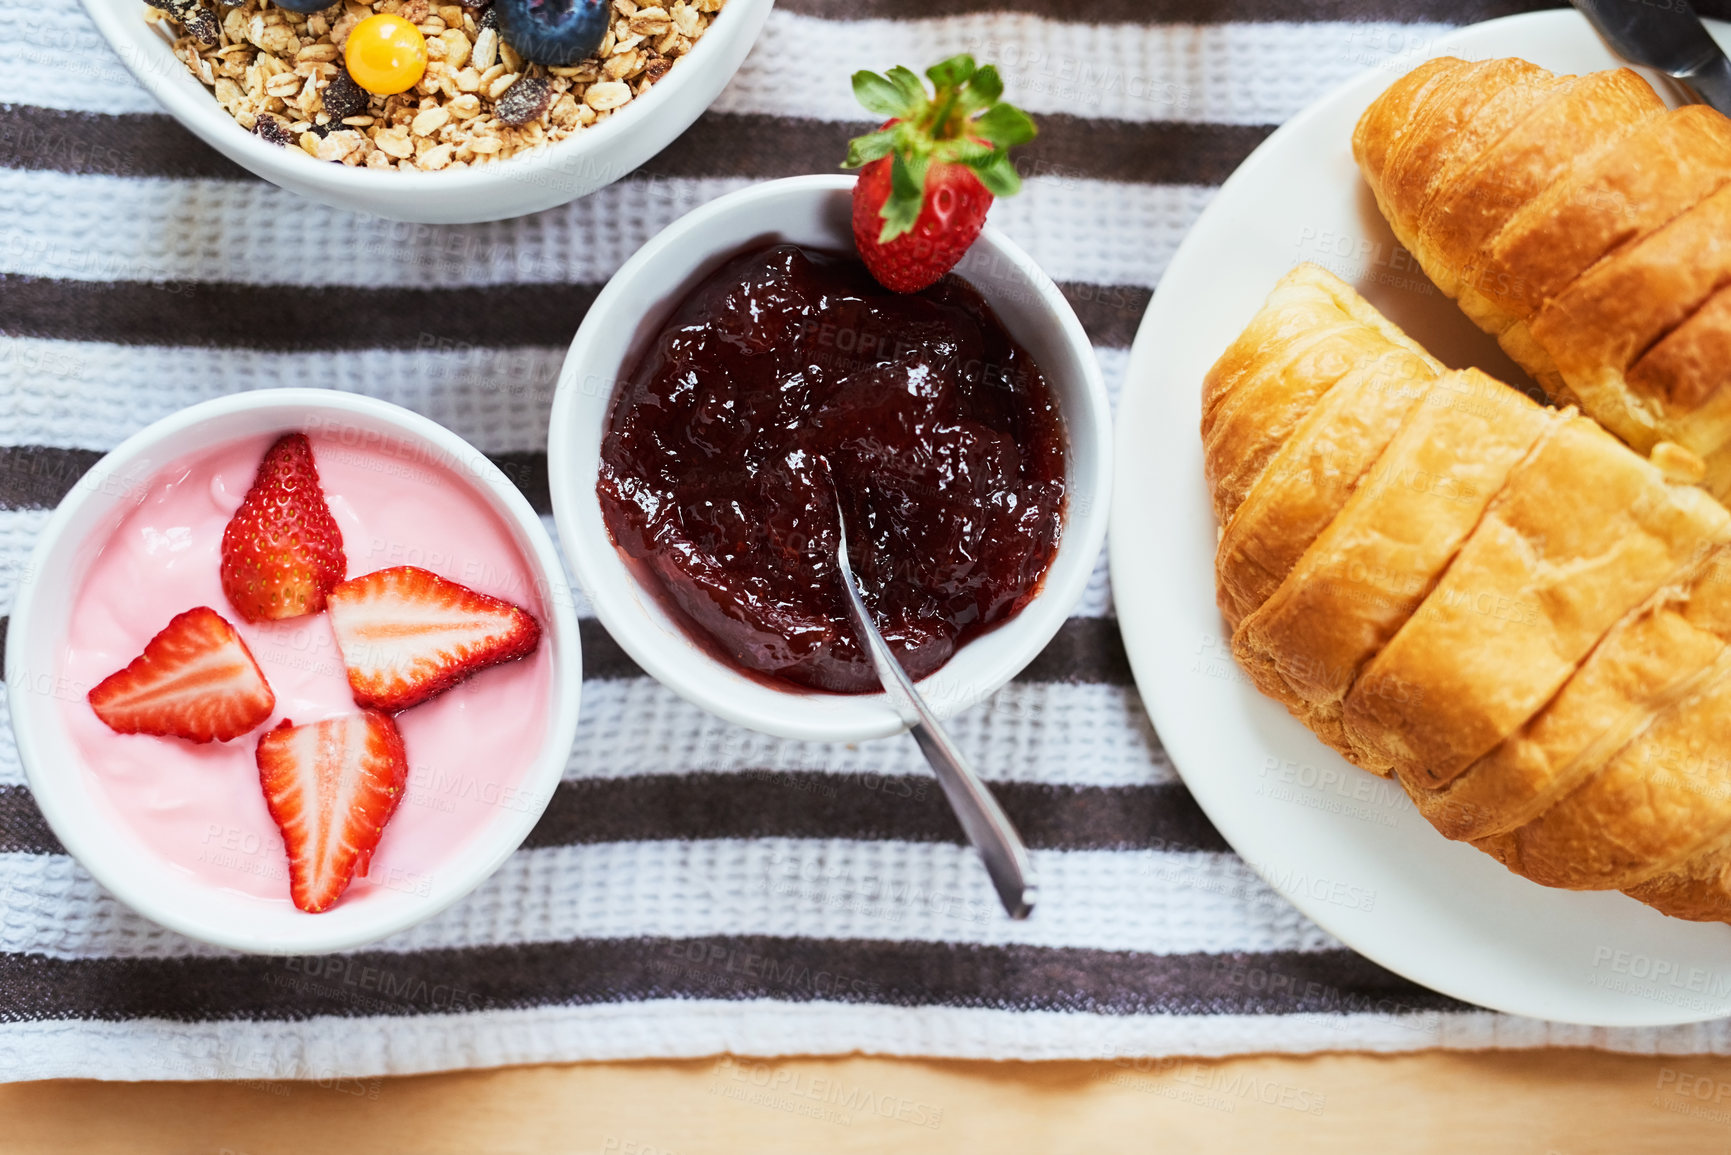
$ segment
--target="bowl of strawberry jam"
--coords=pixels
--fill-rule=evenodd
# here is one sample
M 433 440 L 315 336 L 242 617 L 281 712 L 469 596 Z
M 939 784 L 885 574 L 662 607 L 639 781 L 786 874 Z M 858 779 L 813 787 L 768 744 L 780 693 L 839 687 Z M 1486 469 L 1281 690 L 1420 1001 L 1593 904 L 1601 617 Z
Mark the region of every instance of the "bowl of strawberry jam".
M 30 790 L 58 841 L 111 893 L 144 916 L 193 938 L 245 951 L 299 954 L 354 948 L 433 916 L 483 883 L 527 837 L 560 780 L 574 739 L 581 684 L 581 652 L 573 601 L 552 539 L 525 497 L 487 457 L 435 422 L 383 401 L 323 389 L 243 392 L 193 406 L 139 431 L 83 475 L 44 527 L 17 596 L 6 641 L 6 694 Z
M 1084 592 L 1103 540 L 1110 463 L 1109 408 L 1094 353 L 1065 299 L 1022 249 L 988 226 L 953 273 L 922 292 L 898 295 L 876 284 L 854 251 L 849 220 L 852 178 L 821 176 L 765 183 L 719 199 L 677 221 L 629 260 L 591 307 L 569 351 L 556 395 L 549 438 L 550 481 L 562 541 L 599 618 L 640 666 L 687 698 L 734 722 L 793 739 L 853 740 L 892 735 L 903 728 L 846 621 L 834 552 L 845 516 L 852 564 L 881 632 L 939 714 L 950 715 L 991 695 L 1041 652 Z

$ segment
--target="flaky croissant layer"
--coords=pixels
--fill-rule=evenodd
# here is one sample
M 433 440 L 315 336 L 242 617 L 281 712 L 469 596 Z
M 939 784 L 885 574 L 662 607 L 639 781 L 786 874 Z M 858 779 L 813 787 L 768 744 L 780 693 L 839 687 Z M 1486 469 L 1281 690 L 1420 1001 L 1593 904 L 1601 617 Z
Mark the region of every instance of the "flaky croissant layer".
M 1447 371 L 1334 275 L 1307 264 L 1294 269 L 1206 378 L 1202 430 L 1207 478 L 1222 530 L 1216 561 L 1218 599 L 1237 657 L 1255 683 L 1359 767 L 1395 776 L 1431 822 L 1447 836 L 1470 840 L 1517 872 L 1550 886 L 1623 890 L 1678 917 L 1731 920 L 1731 513 L 1699 488 L 1678 481 L 1574 410 L 1546 408 L 1476 370 Z
M 1519 59 L 1468 61 L 1443 58 L 1426 62 L 1390 87 L 1363 114 L 1353 136 L 1354 155 L 1392 229 L 1426 273 L 1559 402 L 1574 404 L 1643 454 L 1665 445 L 1659 457 L 1673 473 L 1699 480 L 1722 500 L 1731 494 L 1731 119 L 1701 105 L 1668 110 L 1646 82 L 1628 69 L 1561 77 Z

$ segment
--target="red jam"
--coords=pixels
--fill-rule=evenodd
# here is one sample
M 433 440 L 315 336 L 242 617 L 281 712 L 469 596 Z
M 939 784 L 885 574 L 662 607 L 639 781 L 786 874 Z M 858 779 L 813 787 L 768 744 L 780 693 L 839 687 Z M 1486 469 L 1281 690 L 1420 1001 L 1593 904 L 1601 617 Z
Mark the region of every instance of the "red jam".
M 615 395 L 602 447 L 598 493 L 613 540 L 728 659 L 745 669 L 822 690 L 856 692 L 879 689 L 875 672 L 847 623 L 835 554 L 837 493 L 845 512 L 851 561 L 879 629 L 913 678 L 931 674 L 967 639 L 1015 614 L 1034 595 L 1060 540 L 1065 502 L 1065 439 L 1045 377 L 975 290 L 953 274 L 919 294 L 899 295 L 879 286 L 857 258 L 780 245 L 735 257 L 687 295 Z

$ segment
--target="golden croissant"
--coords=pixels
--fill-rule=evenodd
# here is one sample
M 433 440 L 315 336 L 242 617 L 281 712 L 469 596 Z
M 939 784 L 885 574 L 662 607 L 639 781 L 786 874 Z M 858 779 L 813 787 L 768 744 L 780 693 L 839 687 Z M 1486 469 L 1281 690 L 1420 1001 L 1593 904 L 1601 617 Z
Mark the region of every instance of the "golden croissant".
M 1292 271 L 1205 379 L 1202 424 L 1206 473 L 1221 531 L 1216 563 L 1218 602 L 1231 629 L 1234 653 L 1255 683 L 1359 767 L 1397 777 L 1422 812 L 1447 836 L 1470 840 L 1517 872 L 1552 887 L 1623 890 L 1677 917 L 1731 921 L 1731 513 L 1697 486 L 1681 484 L 1572 408 L 1550 409 L 1476 370 L 1447 371 L 1332 274 L 1307 264 Z
M 1700 105 L 1668 111 L 1647 83 L 1628 69 L 1561 77 L 1517 58 L 1472 62 L 1443 58 L 1427 62 L 1391 86 L 1365 111 L 1353 134 L 1353 153 L 1387 221 L 1427 274 L 1559 402 L 1570 402 L 1676 475 L 1700 479 L 1717 497 L 1731 496 L 1731 119 Z

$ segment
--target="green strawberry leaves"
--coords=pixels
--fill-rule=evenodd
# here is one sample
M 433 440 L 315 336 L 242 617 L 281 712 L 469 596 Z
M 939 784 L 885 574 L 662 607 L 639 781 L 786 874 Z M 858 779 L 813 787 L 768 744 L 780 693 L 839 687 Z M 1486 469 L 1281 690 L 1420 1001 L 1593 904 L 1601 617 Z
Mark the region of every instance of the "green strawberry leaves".
M 892 192 L 879 214 L 885 223 L 879 240 L 892 238 L 912 229 L 923 206 L 925 177 L 930 162 L 921 159 L 906 157 L 898 153 L 893 161 L 891 170 Z
M 971 123 L 973 134 L 1000 148 L 1005 149 L 1029 142 L 1035 137 L 1037 131 L 1031 118 L 1025 113 L 1011 105 L 998 103 L 991 106 Z
M 887 243 L 913 228 L 923 206 L 927 173 L 933 164 L 959 164 L 971 169 L 993 197 L 1014 195 L 1022 184 L 1009 156 L 1010 149 L 1034 139 L 1037 129 L 1027 113 L 1000 101 L 1004 83 L 993 65 L 978 66 L 971 55 L 961 53 L 927 69 L 932 92 L 912 70 L 898 66 L 882 75 L 862 70 L 852 77 L 853 94 L 866 109 L 893 122 L 850 141 L 844 167 L 855 168 L 892 156 L 892 190 L 879 214 L 883 222 L 879 243 Z
M 927 76 L 940 91 L 947 88 L 960 89 L 974 77 L 978 71 L 971 56 L 964 54 L 952 57 L 933 66 L 927 70 Z
M 975 173 L 983 186 L 995 197 L 1002 197 L 1014 195 L 1021 189 L 1021 178 L 1010 161 L 1007 152 L 997 152 L 988 164 L 974 168 Z
M 857 168 L 891 154 L 894 150 L 895 134 L 893 129 L 885 129 L 850 140 L 847 158 L 844 162 L 844 167 Z
M 852 86 L 855 97 L 868 110 L 880 116 L 901 118 L 911 114 L 910 106 L 902 93 L 890 79 L 871 72 L 863 70 L 852 75 Z

